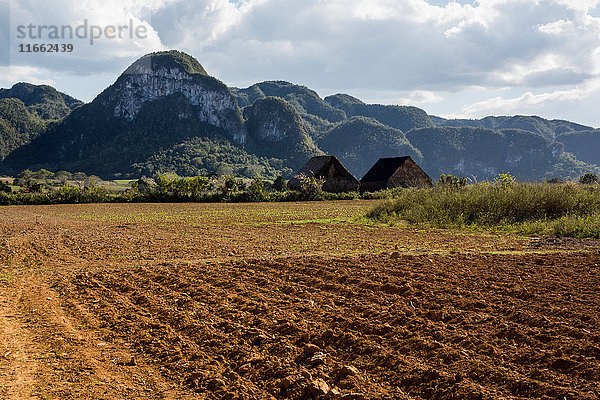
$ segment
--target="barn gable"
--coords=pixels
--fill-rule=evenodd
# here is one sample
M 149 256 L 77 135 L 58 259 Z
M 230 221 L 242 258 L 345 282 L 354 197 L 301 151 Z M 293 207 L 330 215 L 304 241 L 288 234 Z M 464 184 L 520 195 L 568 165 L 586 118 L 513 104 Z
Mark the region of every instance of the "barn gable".
M 316 156 L 311 158 L 304 166 L 288 183 L 288 187 L 293 190 L 300 190 L 300 176 L 320 178 L 324 179 L 323 190 L 329 192 L 337 193 L 344 192 L 358 191 L 359 186 L 359 182 L 343 165 L 335 156 L 328 155 L 326 156 Z
M 360 182 L 360 188 L 361 192 L 372 192 L 388 188 L 399 187 L 419 187 L 432 185 L 432 179 L 408 156 L 403 157 L 381 158 L 375 164 L 365 175 Z

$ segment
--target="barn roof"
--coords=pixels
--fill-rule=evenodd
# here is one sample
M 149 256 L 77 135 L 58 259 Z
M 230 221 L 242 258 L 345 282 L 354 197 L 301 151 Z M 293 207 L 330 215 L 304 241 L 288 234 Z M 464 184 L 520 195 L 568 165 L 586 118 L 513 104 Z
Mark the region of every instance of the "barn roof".
M 408 160 L 413 161 L 410 156 L 406 156 L 402 157 L 380 158 L 363 177 L 360 181 L 387 181 L 397 170 L 401 166 Z
M 308 177 L 313 176 L 317 176 L 321 175 L 322 169 L 326 167 L 330 162 L 336 162 L 340 164 L 345 169 L 339 160 L 335 156 L 329 155 L 323 156 L 315 156 L 310 159 L 302 168 L 296 175 L 302 174 Z

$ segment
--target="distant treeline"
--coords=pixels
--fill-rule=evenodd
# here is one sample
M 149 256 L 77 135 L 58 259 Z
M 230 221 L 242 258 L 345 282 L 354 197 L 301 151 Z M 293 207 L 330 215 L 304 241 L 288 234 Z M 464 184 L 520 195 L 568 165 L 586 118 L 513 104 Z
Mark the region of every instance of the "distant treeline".
M 354 192 L 335 194 L 322 191 L 323 181 L 313 178 L 303 179 L 300 191 L 288 191 L 285 178 L 279 177 L 273 181 L 268 181 L 258 177 L 251 180 L 237 178 L 230 175 L 219 177 L 180 177 L 173 175 L 160 175 L 152 179 L 143 177 L 128 184 L 113 185 L 96 177 L 86 177 L 82 174 L 71 174 L 79 176 L 77 180 L 64 179 L 60 185 L 57 181 L 56 175 L 44 170 L 36 172 L 26 171 L 13 179 L 12 184 L 0 180 L 0 205 L 32 205 L 55 204 L 105 203 L 148 202 L 249 202 L 337 200 L 359 198 L 359 194 Z M 61 177 L 66 174 L 61 171 Z
M 413 193 L 415 189 L 394 188 L 372 193 L 331 193 L 321 190 L 325 181 L 311 177 L 301 178 L 300 190 L 294 191 L 288 190 L 286 180 L 281 176 L 272 181 L 257 177 L 253 179 L 241 179 L 231 175 L 216 177 L 182 177 L 172 174 L 165 174 L 150 178 L 143 177 L 137 180 L 120 182 L 108 182 L 94 176 L 63 171 L 55 173 L 46 170 L 34 171 L 25 170 L 14 178 L 0 178 L 0 205 L 29 205 L 97 203 L 158 202 L 257 202 L 368 199 L 406 199 L 407 193 Z M 516 179 L 510 173 L 501 173 L 492 183 L 470 184 L 469 179 L 443 174 L 434 188 L 454 189 L 459 190 L 467 186 L 478 187 L 484 186 L 505 188 L 516 183 Z M 579 180 L 579 184 L 569 183 L 565 185 L 571 187 L 592 186 L 597 187 L 600 180 L 595 174 L 585 174 Z M 540 184 L 529 184 L 534 185 L 562 187 L 566 183 L 559 179 L 553 179 Z M 436 193 L 425 191 L 421 193 Z

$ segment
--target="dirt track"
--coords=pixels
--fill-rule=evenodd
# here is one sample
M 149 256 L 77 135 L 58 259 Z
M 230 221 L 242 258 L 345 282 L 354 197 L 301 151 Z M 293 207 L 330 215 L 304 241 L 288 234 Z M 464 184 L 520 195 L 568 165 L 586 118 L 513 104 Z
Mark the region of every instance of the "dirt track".
M 600 244 L 595 241 L 526 239 L 509 236 L 372 226 L 351 222 L 370 205 L 364 202 L 270 205 L 143 205 L 1 208 L 0 333 L 0 398 L 259 398 L 313 398 L 325 393 L 332 398 L 462 399 L 535 398 L 595 399 L 600 397 L 600 268 Z

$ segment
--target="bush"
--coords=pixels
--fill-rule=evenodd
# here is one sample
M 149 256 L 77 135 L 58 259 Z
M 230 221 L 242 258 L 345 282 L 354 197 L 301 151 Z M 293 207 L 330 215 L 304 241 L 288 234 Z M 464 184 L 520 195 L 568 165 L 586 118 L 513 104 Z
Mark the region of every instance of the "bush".
M 275 190 L 279 192 L 283 192 L 287 190 L 287 181 L 281 175 L 277 177 L 273 183 L 272 188 Z
M 31 177 L 35 173 L 25 170 L 18 178 L 28 182 L 27 190 L 11 193 L 10 189 L 3 191 L 3 185 L 0 181 L 0 205 L 13 205 L 75 203 L 138 202 L 246 202 L 269 201 L 304 201 L 360 199 L 359 193 L 324 193 L 322 189 L 323 181 L 315 178 L 304 179 L 304 191 L 287 191 L 285 178 L 276 179 L 277 187 L 280 191 L 272 192 L 273 185 L 257 176 L 248 184 L 232 175 L 208 178 L 200 176 L 185 178 L 172 173 L 156 175 L 154 179 L 143 177 L 131 183 L 131 188 L 119 193 L 109 193 L 106 189 L 96 186 L 94 176 L 86 177 L 88 181 L 86 185 L 67 186 L 57 187 L 47 186 Z M 61 171 L 60 175 L 71 175 L 65 171 Z M 79 178 L 83 178 L 84 174 L 80 174 Z
M 468 180 L 464 177 L 459 178 L 455 176 L 442 174 L 437 184 L 441 186 L 458 188 L 466 186 Z
M 499 185 L 505 188 L 511 186 L 516 182 L 516 178 L 508 172 L 508 173 L 501 172 L 499 175 L 494 178 L 494 182 Z
M 300 183 L 300 191 L 306 196 L 311 199 L 322 198 L 323 192 L 322 188 L 325 181 L 323 178 L 317 178 L 313 176 L 309 177 L 301 174 L 299 177 Z

